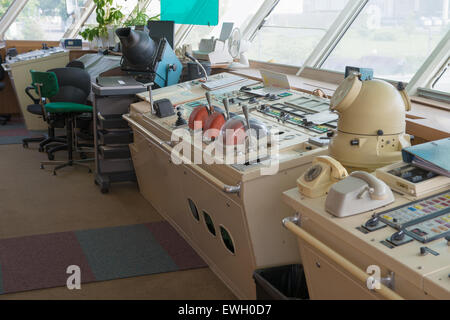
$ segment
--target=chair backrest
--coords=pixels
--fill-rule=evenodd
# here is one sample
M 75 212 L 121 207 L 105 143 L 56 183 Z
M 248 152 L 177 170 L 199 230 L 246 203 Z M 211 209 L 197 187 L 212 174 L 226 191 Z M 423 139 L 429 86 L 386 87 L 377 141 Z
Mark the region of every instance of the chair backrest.
M 85 69 L 85 66 L 83 62 L 78 60 L 74 60 L 70 62 L 65 66 L 67 67 L 71 67 L 76 68 Z
M 55 74 L 58 82 L 59 88 L 59 92 L 50 98 L 50 102 L 70 102 L 82 104 L 86 104 L 87 98 L 91 92 L 91 79 L 89 73 L 83 69 L 70 67 L 63 68 L 55 68 L 48 71 Z
M 41 97 L 45 98 L 49 98 L 54 96 L 58 93 L 59 89 L 58 80 L 56 74 L 52 72 L 41 72 L 33 70 L 30 70 L 31 75 L 32 79 L 32 85 L 35 89 L 37 93 L 40 91 Z

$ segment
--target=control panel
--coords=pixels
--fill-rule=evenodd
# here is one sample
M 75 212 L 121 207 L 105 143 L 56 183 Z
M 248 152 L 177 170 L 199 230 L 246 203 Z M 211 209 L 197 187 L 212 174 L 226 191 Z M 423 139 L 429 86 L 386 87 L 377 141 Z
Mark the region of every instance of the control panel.
M 161 127 L 170 132 L 180 129 L 176 134 L 195 134 L 202 131 L 202 142 L 204 151 L 209 157 L 222 157 L 225 151 L 230 159 L 234 157 L 236 161 L 231 166 L 238 171 L 243 172 L 265 166 L 275 159 L 280 162 L 296 161 L 296 159 L 304 158 L 327 147 L 330 141 L 331 131 L 336 126 L 331 123 L 337 121 L 338 115 L 329 111 L 329 100 L 318 97 L 312 94 L 308 94 L 285 89 L 265 88 L 261 83 L 249 80 L 242 83 L 211 91 L 207 91 L 200 88 L 201 84 L 195 82 L 190 82 L 174 88 L 165 96 L 161 95 L 158 90 L 153 97 L 155 103 L 164 97 L 170 100 L 175 109 L 175 115 L 159 118 L 148 112 L 143 114 L 143 118 L 158 123 Z M 248 127 L 255 130 L 254 140 L 243 138 Z M 262 88 L 271 93 L 261 94 Z M 309 115 L 317 118 L 308 119 Z M 165 88 L 159 90 L 166 91 L 170 89 Z M 301 102 L 307 102 L 304 106 Z M 245 161 L 240 160 L 245 157 Z
M 56 47 L 52 47 L 52 48 L 37 50 L 32 51 L 20 54 L 16 56 L 7 58 L 6 63 L 10 64 L 18 62 L 23 61 L 31 60 L 45 57 L 54 54 L 64 52 L 66 51 L 62 48 Z
M 384 242 L 387 245 L 400 246 L 412 241 L 416 240 L 422 243 L 428 243 L 445 237 L 446 238 L 450 236 L 450 189 L 448 191 L 395 208 L 378 214 L 363 225 L 361 231 L 365 230 L 371 232 L 390 226 L 398 231 Z
M 230 105 L 231 111 L 240 114 L 243 106 L 248 106 L 250 111 L 257 111 L 261 116 L 271 118 L 277 122 L 285 124 L 290 124 L 308 131 L 315 134 L 323 134 L 337 128 L 338 115 L 329 110 L 330 103 L 328 99 L 322 98 L 309 94 L 287 90 L 276 94 L 267 94 L 263 96 L 252 94 L 252 90 L 257 90 L 261 87 L 257 85 L 252 87 L 244 87 L 239 90 L 211 92 L 213 104 L 221 106 L 223 99 L 228 99 Z M 185 115 L 188 117 L 194 108 L 207 104 L 206 98 L 197 100 L 178 105 L 178 110 L 184 110 Z

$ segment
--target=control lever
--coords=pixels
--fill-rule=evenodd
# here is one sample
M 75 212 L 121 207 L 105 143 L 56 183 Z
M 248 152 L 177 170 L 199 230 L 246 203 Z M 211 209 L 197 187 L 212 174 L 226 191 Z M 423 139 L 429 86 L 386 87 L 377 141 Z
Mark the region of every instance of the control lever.
M 212 113 L 212 104 L 211 95 L 209 91 L 208 90 L 205 94 L 208 104 L 207 110 L 209 115 L 213 114 Z
M 249 131 L 251 127 L 250 126 L 250 121 L 249 117 L 248 106 L 245 105 L 242 107 L 245 118 L 246 120 L 247 128 Z
M 248 106 L 245 105 L 242 107 L 244 115 L 246 120 L 247 128 L 247 134 L 251 134 L 250 120 L 249 115 Z M 247 135 L 249 143 L 248 145 L 249 151 L 252 146 L 252 141 L 251 137 Z
M 398 242 L 402 241 L 405 237 L 405 233 L 404 231 L 400 231 L 398 232 L 393 234 L 391 238 L 391 240 L 395 242 Z
M 229 120 L 230 118 L 229 106 L 229 102 L 228 98 L 224 98 L 223 100 L 223 104 L 226 112 L 226 120 Z
M 372 227 L 372 228 L 377 226 L 379 222 L 379 217 L 377 216 L 372 217 L 370 220 L 368 220 L 365 225 L 367 227 Z
M 154 108 L 154 103 L 153 98 L 152 87 L 153 83 L 151 83 L 147 85 L 147 89 L 149 97 L 149 102 L 150 106 L 151 114 L 156 114 L 156 112 Z

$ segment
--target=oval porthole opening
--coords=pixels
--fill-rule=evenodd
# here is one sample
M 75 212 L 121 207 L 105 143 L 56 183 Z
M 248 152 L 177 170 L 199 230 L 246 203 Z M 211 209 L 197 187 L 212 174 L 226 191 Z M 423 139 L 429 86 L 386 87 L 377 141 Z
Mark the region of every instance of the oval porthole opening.
M 222 226 L 220 226 L 220 230 L 222 241 L 225 246 L 228 250 L 228 251 L 234 255 L 235 255 L 235 248 L 233 240 L 229 232 Z
M 191 213 L 192 213 L 192 215 L 196 221 L 200 221 L 200 217 L 196 206 L 194 202 L 192 201 L 194 200 L 188 199 L 188 201 Z
M 205 224 L 209 232 L 215 237 L 216 235 L 216 230 L 213 221 L 211 217 L 207 212 L 203 211 L 204 218 Z

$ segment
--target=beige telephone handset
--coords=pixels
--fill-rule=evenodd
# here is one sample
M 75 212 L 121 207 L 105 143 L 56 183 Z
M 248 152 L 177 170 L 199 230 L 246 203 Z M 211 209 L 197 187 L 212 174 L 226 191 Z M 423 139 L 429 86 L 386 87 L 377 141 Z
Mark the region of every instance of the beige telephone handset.
M 347 170 L 336 160 L 328 156 L 318 156 L 313 162 L 312 167 L 305 172 L 297 181 L 298 188 L 300 193 L 310 198 L 317 198 L 325 195 L 329 190 L 332 185 L 345 178 L 348 176 Z
M 395 199 L 391 189 L 382 181 L 373 175 L 366 172 L 358 171 L 352 173 L 350 176 L 332 186 L 327 197 L 325 204 L 326 211 L 338 217 L 345 217 L 371 211 L 387 205 L 393 203 Z

